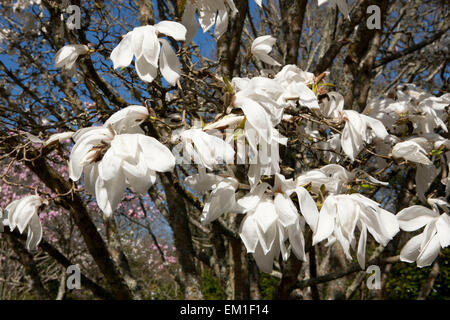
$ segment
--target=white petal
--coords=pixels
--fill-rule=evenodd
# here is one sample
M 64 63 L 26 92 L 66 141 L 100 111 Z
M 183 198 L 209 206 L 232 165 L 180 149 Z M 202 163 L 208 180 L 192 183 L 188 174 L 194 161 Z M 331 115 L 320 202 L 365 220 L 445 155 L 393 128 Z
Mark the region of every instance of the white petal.
M 184 181 L 185 184 L 189 187 L 193 189 L 202 193 L 207 192 L 205 191 L 211 190 L 212 186 L 218 183 L 224 179 L 220 176 L 213 174 L 208 174 L 210 173 L 206 174 L 195 174 L 187 177 Z
M 400 253 L 400 260 L 406 262 L 413 263 L 411 262 L 417 261 L 416 260 L 420 253 L 420 246 L 422 242 L 424 237 L 423 233 L 420 234 L 416 236 L 415 236 L 408 241 L 402 249 Z
M 188 44 L 192 41 L 196 34 L 198 30 L 198 25 L 195 16 L 195 8 L 191 3 L 190 1 L 186 1 L 186 6 L 185 6 L 182 18 L 182 23 L 185 27 L 187 30 L 186 35 L 186 39 L 185 43 Z
M 257 228 L 258 230 L 258 225 L 257 225 L 253 215 L 250 214 L 245 216 L 241 224 L 239 232 L 241 238 L 246 248 L 248 253 L 254 253 L 259 240 L 258 233 Z
M 439 216 L 439 214 L 425 207 L 417 205 L 412 206 L 401 210 L 396 216 L 398 221 L 401 229 L 405 231 L 413 231 L 418 229 L 429 223 L 437 217 Z
M 368 126 L 370 126 L 372 130 L 378 138 L 383 139 L 384 139 L 389 135 L 385 127 L 381 121 L 371 117 L 363 115 L 361 115 L 366 122 L 367 122 Z
M 132 34 L 130 31 L 120 42 L 118 46 L 114 48 L 111 53 L 110 57 L 113 62 L 113 68 L 116 69 L 122 67 L 127 67 L 132 61 L 133 57 Z
M 365 268 L 365 256 L 366 250 L 367 232 L 367 228 L 364 226 L 363 225 L 360 236 L 358 244 L 357 255 L 357 259 L 359 264 L 364 271 Z
M 241 97 L 236 97 L 235 103 L 241 108 L 247 118 L 248 122 L 256 129 L 261 138 L 270 144 L 273 136 L 272 124 L 270 118 L 262 106 L 256 102 L 250 99 Z
M 225 180 L 220 182 L 210 196 L 207 209 L 205 205 L 201 219 L 203 223 L 209 223 L 213 221 L 219 217 L 224 213 L 233 208 L 235 204 L 235 193 L 236 189 L 229 181 Z
M 319 217 L 316 230 L 313 237 L 313 245 L 314 245 L 330 236 L 333 232 L 335 225 L 336 207 L 336 203 L 335 199 L 330 195 L 324 202 L 319 214 Z
M 277 220 L 278 216 L 274 205 L 272 201 L 262 200 L 258 205 L 255 210 L 255 218 L 263 233 L 265 233 L 274 225 Z
M 161 50 L 159 41 L 154 28 L 146 28 L 142 40 L 141 52 L 136 52 L 136 57 L 144 56 L 148 63 L 157 68 L 160 54 L 160 50 Z
M 181 24 L 177 22 L 171 21 L 162 21 L 155 25 L 155 27 L 159 32 L 169 36 L 178 41 L 184 41 L 186 38 L 186 34 L 187 30 L 186 27 Z
M 216 16 L 216 12 L 214 11 L 200 11 L 198 16 L 199 22 L 203 30 L 203 32 L 206 32 L 214 25 Z
M 244 213 L 249 211 L 255 208 L 261 200 L 263 196 L 263 195 L 269 186 L 267 183 L 263 183 L 258 185 L 252 191 L 243 197 L 238 200 L 237 203 L 240 206 L 244 208 Z
M 392 151 L 392 155 L 397 158 L 403 157 L 406 160 L 427 165 L 433 165 L 426 155 L 426 151 L 417 143 L 413 141 L 406 141 L 404 142 L 398 143 L 393 147 Z
M 97 203 L 100 209 L 104 212 L 107 217 L 111 216 L 113 212 L 117 207 L 121 200 L 124 193 L 125 185 L 125 178 L 120 170 L 119 173 L 112 179 L 108 181 L 98 178 L 95 185 L 95 195 Z
M 286 195 L 279 193 L 277 193 L 274 200 L 275 207 L 279 217 L 279 222 L 285 227 L 296 224 L 299 218 L 297 210 L 291 199 Z
M 432 236 L 432 237 L 422 249 L 418 257 L 417 258 L 417 266 L 419 267 L 423 267 L 431 265 L 438 255 L 440 251 L 441 247 L 440 245 L 439 238 L 436 233 L 436 235 Z
M 301 213 L 310 227 L 313 232 L 317 231 L 316 230 L 319 217 L 319 212 L 316 205 L 314 200 L 306 189 L 302 187 L 297 187 L 295 190 L 299 201 L 299 205 Z
M 74 132 L 63 132 L 61 133 L 53 134 L 45 141 L 44 146 L 46 146 L 56 141 L 59 141 L 60 143 L 66 140 L 71 138 L 74 134 Z
M 292 249 L 292 250 L 296 256 L 299 260 L 306 261 L 305 250 L 305 242 L 302 230 L 301 229 L 299 223 L 295 224 L 297 225 L 289 226 L 288 229 L 289 241 L 291 245 Z
M 136 60 L 135 65 L 138 76 L 144 81 L 149 82 L 151 82 L 156 78 L 157 74 L 157 67 L 148 62 L 144 55 L 140 55 Z
M 160 61 L 160 67 L 161 73 L 167 82 L 172 85 L 175 85 L 181 74 L 181 66 L 175 53 L 168 42 L 164 39 L 160 39 L 162 46 Z
M 28 228 L 28 234 L 26 244 L 26 248 L 29 250 L 35 250 L 40 242 L 42 238 L 42 228 L 40 220 L 38 216 L 39 215 L 33 215 Z
M 219 10 L 216 19 L 216 23 L 214 31 L 214 35 L 218 38 L 220 38 L 226 31 L 228 27 L 228 12 L 225 8 L 225 10 Z
M 437 236 L 438 236 L 440 243 L 441 247 L 444 248 L 450 245 L 450 218 L 447 213 L 443 213 L 439 218 L 436 223 Z
M 253 255 L 258 267 L 262 272 L 271 273 L 273 268 L 274 254 L 273 252 L 269 252 L 265 254 L 261 246 L 257 246 L 257 247 Z
M 174 168 L 175 164 L 175 158 L 168 148 L 154 138 L 142 135 L 138 135 L 139 144 L 143 153 L 145 161 L 150 169 L 156 171 L 161 172 L 165 172 L 170 171 Z
M 273 45 L 276 41 L 276 39 L 269 35 L 265 35 L 267 36 L 262 36 L 255 39 L 252 43 L 251 50 L 252 54 L 264 62 L 270 65 L 274 65 L 279 66 L 280 64 L 274 59 L 268 55 L 272 50 Z
M 119 134 L 125 133 L 129 133 L 128 130 L 133 127 L 138 126 L 149 116 L 148 110 L 146 107 L 138 105 L 131 105 L 127 107 L 116 112 L 108 118 L 103 127 L 107 127 L 111 124 L 115 132 Z

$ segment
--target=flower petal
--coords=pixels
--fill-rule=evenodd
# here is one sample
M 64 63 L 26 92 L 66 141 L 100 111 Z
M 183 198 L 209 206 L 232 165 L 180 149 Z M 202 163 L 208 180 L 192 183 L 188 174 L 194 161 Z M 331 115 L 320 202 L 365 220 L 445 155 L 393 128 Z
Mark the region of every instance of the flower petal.
M 162 45 L 160 64 L 161 73 L 167 82 L 172 85 L 175 85 L 181 74 L 181 66 L 175 53 L 168 42 L 164 39 L 159 39 Z

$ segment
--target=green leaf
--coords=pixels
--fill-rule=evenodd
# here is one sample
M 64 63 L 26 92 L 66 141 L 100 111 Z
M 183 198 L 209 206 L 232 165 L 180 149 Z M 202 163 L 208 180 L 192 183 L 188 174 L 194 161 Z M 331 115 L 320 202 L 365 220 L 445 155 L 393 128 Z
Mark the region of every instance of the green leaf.
M 234 91 L 231 85 L 231 84 L 226 76 L 224 74 L 223 79 L 228 91 L 233 95 L 234 95 Z

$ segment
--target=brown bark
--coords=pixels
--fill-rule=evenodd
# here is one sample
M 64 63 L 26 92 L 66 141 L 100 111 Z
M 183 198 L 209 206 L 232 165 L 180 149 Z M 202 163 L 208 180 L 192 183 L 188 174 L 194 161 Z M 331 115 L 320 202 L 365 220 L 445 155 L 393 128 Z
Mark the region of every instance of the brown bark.
M 222 73 L 229 78 L 233 78 L 232 77 L 235 71 L 239 64 L 237 60 L 241 43 L 242 33 L 244 27 L 245 19 L 248 9 L 248 0 L 238 0 L 234 1 L 236 6 L 239 11 L 229 25 L 228 30 L 218 41 L 217 45 L 218 49 L 217 57 L 222 63 Z
M 286 1 L 280 1 L 280 6 L 282 18 L 283 40 L 284 64 L 297 64 L 299 53 L 300 41 L 304 17 L 306 10 L 307 0 L 288 0 Z
M 35 262 L 32 256 L 18 239 L 11 234 L 7 232 L 6 237 L 8 242 L 14 251 L 23 267 L 27 276 L 30 278 L 31 286 L 39 298 L 40 299 L 46 300 L 50 299 L 50 295 L 48 291 L 44 286 L 42 282 Z
M 177 260 L 181 266 L 182 274 L 181 278 L 183 282 L 182 290 L 185 298 L 189 300 L 202 299 L 201 284 L 200 278 L 196 269 L 194 257 L 195 257 L 195 251 L 192 243 L 192 239 L 188 216 L 184 199 L 177 191 L 174 185 L 176 179 L 172 173 L 164 173 L 160 175 L 162 184 L 168 200 L 169 214 L 169 223 L 172 229 L 175 243 Z

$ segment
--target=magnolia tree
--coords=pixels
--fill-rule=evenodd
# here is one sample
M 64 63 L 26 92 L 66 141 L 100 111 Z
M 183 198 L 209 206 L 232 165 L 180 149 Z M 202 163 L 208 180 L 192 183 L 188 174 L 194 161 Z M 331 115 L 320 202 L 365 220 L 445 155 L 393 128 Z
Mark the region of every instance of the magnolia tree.
M 276 280 L 274 297 L 313 299 L 364 296 L 367 289 L 384 289 L 392 264 L 407 263 L 421 267 L 433 266 L 419 297 L 427 297 L 439 272 L 440 255 L 450 243 L 449 193 L 450 147 L 448 128 L 450 97 L 448 90 L 448 5 L 443 1 L 201 0 L 142 1 L 3 1 L 0 34 L 0 155 L 1 173 L 0 232 L 5 259 L 15 258 L 35 295 L 41 298 L 55 298 L 49 280 L 59 282 L 56 298 L 65 297 L 67 269 L 77 263 L 81 276 L 80 298 L 125 299 L 155 298 L 156 277 L 175 284 L 174 293 L 162 297 L 205 298 L 205 272 L 216 279 L 225 299 L 260 299 L 262 274 Z M 365 269 L 378 269 L 377 284 L 367 287 Z M 58 268 L 50 272 L 42 266 L 42 259 Z M 368 297 L 384 298 L 384 290 L 375 290 Z

